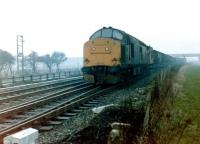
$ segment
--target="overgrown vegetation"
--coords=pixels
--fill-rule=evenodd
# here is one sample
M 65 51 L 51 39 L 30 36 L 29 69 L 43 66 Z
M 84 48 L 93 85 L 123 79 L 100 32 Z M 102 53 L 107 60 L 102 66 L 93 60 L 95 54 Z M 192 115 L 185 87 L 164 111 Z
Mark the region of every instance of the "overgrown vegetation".
M 148 136 L 151 143 L 166 144 L 191 144 L 189 143 L 198 144 L 200 141 L 200 104 L 199 106 L 200 98 L 200 91 L 199 87 L 200 83 L 200 65 L 188 65 L 183 67 L 182 67 L 178 74 L 174 73 L 170 74 L 158 87 L 158 98 L 155 103 L 152 104 L 151 115 L 150 127 Z
M 175 120 L 179 122 L 178 125 L 180 128 L 175 131 L 179 132 L 178 138 L 174 139 L 179 143 L 187 144 L 190 143 L 196 144 L 200 142 L 200 65 L 194 65 L 190 66 L 187 66 L 184 71 L 183 74 L 183 78 L 182 80 L 178 80 L 178 84 L 182 85 L 181 91 L 177 96 L 175 100 L 175 109 L 174 109 L 176 113 Z

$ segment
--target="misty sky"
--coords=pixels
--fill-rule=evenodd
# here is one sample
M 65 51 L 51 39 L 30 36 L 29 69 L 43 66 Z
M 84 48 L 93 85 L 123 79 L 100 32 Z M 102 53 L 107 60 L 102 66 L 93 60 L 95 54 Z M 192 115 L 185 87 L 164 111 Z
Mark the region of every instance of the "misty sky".
M 0 49 L 7 50 L 16 56 L 16 35 L 23 35 L 25 40 L 24 47 L 25 55 L 29 54 L 32 51 L 36 51 L 40 55 L 41 55 L 55 51 L 61 51 L 66 53 L 67 57 L 81 57 L 83 45 L 88 39 L 91 34 L 104 26 L 111 26 L 122 30 L 136 37 L 157 50 L 167 53 L 200 53 L 200 2 L 197 0 L 0 0 Z

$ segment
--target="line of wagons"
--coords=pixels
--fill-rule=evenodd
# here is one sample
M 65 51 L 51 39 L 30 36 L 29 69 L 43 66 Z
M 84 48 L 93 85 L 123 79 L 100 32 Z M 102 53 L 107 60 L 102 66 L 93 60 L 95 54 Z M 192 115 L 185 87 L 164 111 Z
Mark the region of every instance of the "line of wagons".
M 104 27 L 94 33 L 84 45 L 83 53 L 84 65 L 82 69 L 84 79 L 90 83 L 99 84 L 114 84 L 119 82 L 124 81 L 131 76 L 135 76 L 141 74 L 146 71 L 153 68 L 164 67 L 172 65 L 185 63 L 185 58 L 176 58 L 165 54 L 155 50 L 154 51 L 152 47 L 148 46 L 143 42 L 121 30 L 110 27 Z

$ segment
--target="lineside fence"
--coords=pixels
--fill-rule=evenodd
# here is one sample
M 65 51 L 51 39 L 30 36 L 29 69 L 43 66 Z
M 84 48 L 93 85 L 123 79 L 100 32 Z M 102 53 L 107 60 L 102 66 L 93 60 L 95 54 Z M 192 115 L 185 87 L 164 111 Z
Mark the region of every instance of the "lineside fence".
M 81 76 L 81 70 L 76 70 L 72 71 L 68 71 L 53 73 L 42 74 L 34 75 L 28 75 L 18 76 L 14 76 L 7 78 L 3 78 L 5 79 L 0 78 L 0 88 L 11 86 L 14 86 L 22 84 L 34 83 L 38 82 L 54 80 L 61 79 L 69 78 L 70 77 Z

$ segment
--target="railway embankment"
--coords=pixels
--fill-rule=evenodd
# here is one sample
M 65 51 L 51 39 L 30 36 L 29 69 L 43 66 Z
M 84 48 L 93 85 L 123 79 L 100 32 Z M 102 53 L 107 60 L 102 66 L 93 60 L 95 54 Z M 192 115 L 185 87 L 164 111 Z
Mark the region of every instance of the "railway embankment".
M 164 82 L 164 83 L 156 81 L 155 82 L 152 94 L 155 97 L 152 100 L 149 116 L 149 122 L 148 129 L 146 135 L 146 141 L 149 142 L 161 144 L 187 144 L 191 143 L 195 144 L 199 144 L 200 140 L 200 113 L 199 115 L 200 107 L 199 103 L 200 101 L 200 91 L 199 87 L 200 83 L 200 65 L 196 64 L 189 64 L 191 65 L 186 65 L 182 67 L 179 71 L 172 71 L 171 73 Z

